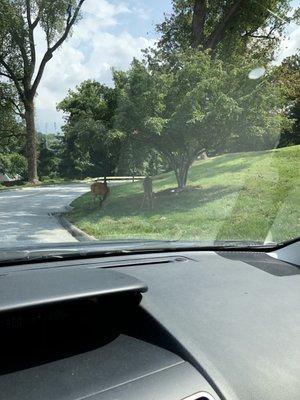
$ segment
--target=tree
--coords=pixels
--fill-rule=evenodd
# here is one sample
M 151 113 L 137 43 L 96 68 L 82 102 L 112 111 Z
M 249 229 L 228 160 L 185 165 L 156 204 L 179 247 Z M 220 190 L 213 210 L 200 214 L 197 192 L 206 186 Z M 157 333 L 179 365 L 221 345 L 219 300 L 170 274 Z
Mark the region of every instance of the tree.
M 277 79 L 283 90 L 288 101 L 287 114 L 291 119 L 294 123 L 293 126 L 288 129 L 283 130 L 280 140 L 279 144 L 281 147 L 286 146 L 300 144 L 300 53 L 287 58 L 283 61 L 282 65 L 278 67 L 277 74 Z
M 58 109 L 63 111 L 66 115 L 66 123 L 63 128 L 64 136 L 64 147 L 63 158 L 61 166 L 62 171 L 70 177 L 76 177 L 108 175 L 114 175 L 119 161 L 123 134 L 121 132 L 114 129 L 114 122 L 115 112 L 117 105 L 117 94 L 115 89 L 110 88 L 95 81 L 87 80 L 77 87 L 75 91 L 69 91 L 68 96 L 58 105 Z
M 0 82 L 0 169 L 11 176 L 20 175 L 24 178 L 26 177 L 26 170 L 27 164 L 24 156 L 25 152 L 23 141 L 25 131 L 23 124 L 19 116 L 15 115 L 21 112 L 17 103 L 17 99 L 15 95 L 14 89 L 9 83 Z
M 116 119 L 118 128 L 122 127 L 127 134 L 132 136 L 141 143 L 151 144 L 168 162 L 174 171 L 179 189 L 184 188 L 187 182 L 189 168 L 204 148 L 223 146 L 230 138 L 239 136 L 242 130 L 244 137 L 252 136 L 252 140 L 261 136 L 268 136 L 269 140 L 275 144 L 283 122 L 285 118 L 280 111 L 282 106 L 282 97 L 278 88 L 272 84 L 271 79 L 267 77 L 253 82 L 247 76 L 256 63 L 241 59 L 239 64 L 230 65 L 212 57 L 207 52 L 195 52 L 191 50 L 177 55 L 176 68 L 171 72 L 162 73 L 149 69 L 146 65 L 135 60 L 121 83 L 121 94 Z
M 24 127 L 22 123 L 22 119 L 23 111 L 18 103 L 18 97 L 12 85 L 4 82 L 0 82 L 0 131 L 1 149 L 3 152 L 6 148 L 10 147 L 15 148 L 18 141 L 19 145 L 22 141 L 22 137 L 24 134 Z
M 35 111 L 34 100 L 47 63 L 51 60 L 56 51 L 68 37 L 74 24 L 78 19 L 80 10 L 85 0 L 0 0 L 0 77 L 7 79 L 14 84 L 20 102 L 24 108 L 24 115 L 26 127 L 26 138 L 28 165 L 28 180 L 34 183 L 38 181 L 37 166 L 37 149 L 35 125 Z M 46 50 L 39 65 L 37 65 L 35 34 L 38 28 L 42 29 L 45 35 Z
M 10 153 L 6 154 L 0 154 L 0 172 L 4 172 L 9 175 L 7 176 L 14 177 L 18 175 L 22 177 L 22 179 L 24 179 L 24 175 L 26 175 L 27 163 L 26 158 L 23 156 L 19 154 L 15 153 Z
M 297 17 L 297 10 L 291 15 L 292 9 L 290 5 L 291 0 L 267 0 L 261 1 L 251 0 L 173 0 L 173 12 L 156 28 L 161 35 L 156 54 L 160 54 L 161 58 L 172 60 L 175 53 L 191 47 L 205 50 L 210 49 L 212 53 L 224 56 L 244 52 L 251 48 L 252 53 L 262 49 L 265 54 L 266 45 L 271 50 L 275 48 L 278 43 L 286 24 Z
M 41 179 L 46 177 L 51 178 L 57 178 L 59 175 L 59 165 L 61 160 L 62 146 L 62 138 L 56 135 L 52 134 L 42 134 L 40 132 L 37 136 L 38 142 L 38 168 Z

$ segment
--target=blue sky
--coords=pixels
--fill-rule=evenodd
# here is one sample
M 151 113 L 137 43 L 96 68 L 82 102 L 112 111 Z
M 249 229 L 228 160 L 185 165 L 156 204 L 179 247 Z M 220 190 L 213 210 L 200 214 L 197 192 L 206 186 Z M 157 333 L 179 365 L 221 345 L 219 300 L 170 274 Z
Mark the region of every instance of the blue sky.
M 56 104 L 66 96 L 69 89 L 74 89 L 78 84 L 87 79 L 95 79 L 108 85 L 112 84 L 111 73 L 111 68 L 127 69 L 133 57 L 141 58 L 141 50 L 154 44 L 156 38 L 155 25 L 164 19 L 162 14 L 171 12 L 171 0 L 86 0 L 83 9 L 83 17 L 75 27 L 72 35 L 58 51 L 46 67 L 45 74 L 39 88 L 36 102 L 37 110 L 37 130 L 44 132 L 51 132 L 58 131 L 63 122 L 63 115 L 56 111 Z M 295 52 L 300 45 L 300 28 L 294 24 L 289 27 L 289 35 L 282 44 L 281 59 Z M 43 32 L 39 30 L 36 36 L 38 56 L 41 60 L 44 50 L 44 41 Z M 300 0 L 293 0 L 294 7 L 300 6 Z

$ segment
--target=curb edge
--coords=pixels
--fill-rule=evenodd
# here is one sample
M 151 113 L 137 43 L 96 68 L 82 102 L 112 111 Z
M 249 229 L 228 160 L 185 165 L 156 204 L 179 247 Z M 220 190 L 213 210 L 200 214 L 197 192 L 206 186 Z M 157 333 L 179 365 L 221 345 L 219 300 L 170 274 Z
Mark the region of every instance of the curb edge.
M 62 226 L 64 228 L 76 239 L 80 242 L 93 241 L 97 241 L 97 240 L 94 236 L 89 235 L 74 225 L 63 216 L 63 213 L 53 213 L 52 215 L 57 218 L 58 221 Z

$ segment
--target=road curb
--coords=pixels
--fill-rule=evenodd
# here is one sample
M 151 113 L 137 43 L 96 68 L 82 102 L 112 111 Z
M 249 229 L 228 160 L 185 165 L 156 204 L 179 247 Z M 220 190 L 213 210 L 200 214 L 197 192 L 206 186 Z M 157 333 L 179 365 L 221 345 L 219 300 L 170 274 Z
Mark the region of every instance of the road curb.
M 94 236 L 89 235 L 74 225 L 64 217 L 62 213 L 54 213 L 51 215 L 55 216 L 60 224 L 65 229 L 76 239 L 81 242 L 92 241 L 97 241 L 97 240 Z

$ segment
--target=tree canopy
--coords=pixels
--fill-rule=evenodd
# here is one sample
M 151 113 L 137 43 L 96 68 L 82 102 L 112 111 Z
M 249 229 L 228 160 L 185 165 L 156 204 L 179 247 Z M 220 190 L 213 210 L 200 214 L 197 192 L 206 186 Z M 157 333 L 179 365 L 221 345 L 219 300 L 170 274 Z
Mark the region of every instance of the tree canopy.
M 89 80 L 84 82 L 77 87 L 75 91 L 70 91 L 67 97 L 58 105 L 58 109 L 63 111 L 66 116 L 66 124 L 63 129 L 64 133 L 64 143 L 65 147 L 61 167 L 70 176 L 81 177 L 84 175 L 91 176 L 110 175 L 115 173 L 118 164 L 120 153 L 122 136 L 121 132 L 113 129 L 113 124 L 117 102 L 117 97 L 116 90 L 108 87 L 97 82 Z
M 298 16 L 297 10 L 291 14 L 292 9 L 289 0 L 266 0 L 262 1 L 250 0 L 173 0 L 173 11 L 170 15 L 166 15 L 165 20 L 157 26 L 158 32 L 162 35 L 157 47 L 162 51 L 163 57 L 171 56 L 178 51 L 185 49 L 191 46 L 195 48 L 199 47 L 204 50 L 209 49 L 213 52 L 223 56 L 243 51 L 250 47 L 254 50 L 252 44 L 259 48 L 265 48 L 266 44 L 272 48 L 279 43 L 280 38 L 287 23 Z
M 249 73 L 256 64 L 241 60 L 238 65 L 225 63 L 220 60 L 212 58 L 209 53 L 191 51 L 178 54 L 176 62 L 179 67 L 175 70 L 164 74 L 149 70 L 145 64 L 134 60 L 131 68 L 122 78 L 120 82 L 116 78 L 116 83 L 121 93 L 117 114 L 118 127 L 121 127 L 137 141 L 150 144 L 166 158 L 175 173 L 179 187 L 185 187 L 189 167 L 197 159 L 203 148 L 214 149 L 226 147 L 226 143 L 233 139 L 243 145 L 249 150 L 256 146 L 260 149 L 275 145 L 285 119 L 284 115 L 277 110 L 282 106 L 282 96 L 279 88 L 273 85 L 271 76 L 254 81 L 249 79 Z
M 35 119 L 34 100 L 45 69 L 46 64 L 50 61 L 56 51 L 66 39 L 78 18 L 80 10 L 85 0 L 0 0 L 0 77 L 7 79 L 13 84 L 18 95 L 18 100 L 24 108 L 24 115 L 26 126 L 26 140 L 28 164 L 28 176 L 30 181 L 34 182 L 38 181 L 37 168 L 37 148 L 35 126 Z M 46 45 L 46 50 L 39 64 L 37 64 L 36 47 L 36 39 L 35 35 L 38 28 L 43 31 Z

